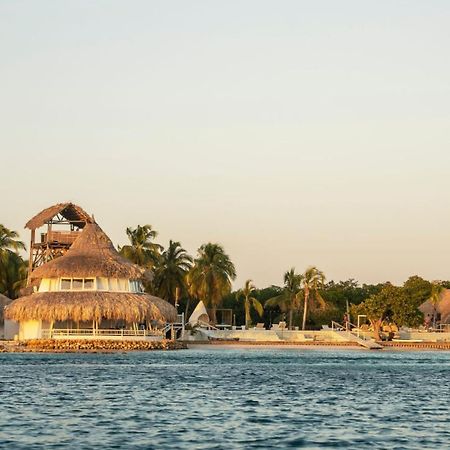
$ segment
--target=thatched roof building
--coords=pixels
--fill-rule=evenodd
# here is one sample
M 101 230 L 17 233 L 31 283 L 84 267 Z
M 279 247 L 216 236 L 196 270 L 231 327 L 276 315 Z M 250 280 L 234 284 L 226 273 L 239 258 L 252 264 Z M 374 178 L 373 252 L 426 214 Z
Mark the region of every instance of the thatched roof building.
M 56 322 L 70 321 L 75 322 L 101 322 L 107 320 L 118 320 L 137 325 L 150 321 L 171 322 L 176 321 L 176 309 L 166 301 L 143 292 L 141 280 L 146 276 L 146 271 L 122 257 L 114 247 L 111 241 L 96 222 L 87 222 L 79 236 L 63 256 L 52 260 L 36 268 L 31 274 L 32 281 L 40 286 L 38 291 L 13 301 L 5 310 L 6 317 L 21 322 L 29 321 Z
M 442 324 L 446 323 L 450 323 L 450 289 L 444 289 L 441 294 L 441 299 L 436 309 L 436 313 L 440 314 L 440 321 Z M 425 316 L 430 315 L 432 318 L 434 314 L 434 307 L 429 300 L 422 304 L 419 308 L 420 310 Z
M 47 278 L 70 277 L 103 277 L 137 279 L 141 279 L 144 274 L 145 270 L 126 259 L 117 252 L 108 236 L 103 231 L 97 223 L 88 223 L 80 235 L 75 241 L 63 257 L 54 259 L 43 265 L 36 268 L 31 274 L 31 280 Z

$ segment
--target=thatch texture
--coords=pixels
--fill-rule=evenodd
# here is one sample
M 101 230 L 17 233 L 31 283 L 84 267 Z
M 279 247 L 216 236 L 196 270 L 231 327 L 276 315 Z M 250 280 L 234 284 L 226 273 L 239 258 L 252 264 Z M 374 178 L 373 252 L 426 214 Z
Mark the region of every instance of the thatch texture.
M 6 306 L 12 302 L 12 300 L 5 296 L 1 294 L 0 295 L 0 325 L 4 324 L 3 323 L 4 317 L 4 310 Z
M 444 289 L 441 294 L 441 299 L 435 311 L 441 315 L 441 323 L 450 323 L 450 289 Z M 434 307 L 430 301 L 425 301 L 419 308 L 422 313 L 426 316 L 428 314 L 433 318 L 434 312 Z
M 36 268 L 31 274 L 31 280 L 46 278 L 69 277 L 101 277 L 116 278 L 139 279 L 143 277 L 145 270 L 122 257 L 117 251 L 108 237 L 102 230 L 97 223 L 88 223 L 67 252 L 62 256 L 46 263 Z
M 69 221 L 82 228 L 85 223 L 93 222 L 91 216 L 88 214 L 79 206 L 69 202 L 70 203 L 59 203 L 43 210 L 26 223 L 25 228 L 31 229 L 31 230 L 39 228 L 42 226 L 58 214 L 60 214 Z
M 142 323 L 146 321 L 172 322 L 176 320 L 176 311 L 174 307 L 162 299 L 145 294 L 126 293 L 104 292 L 95 291 L 91 292 L 51 292 L 35 293 L 31 295 L 18 298 L 5 308 L 5 317 L 18 321 L 35 320 L 50 321 L 63 321 L 70 320 L 83 322 L 94 320 L 100 322 L 104 319 L 109 320 L 123 320 L 129 323 Z

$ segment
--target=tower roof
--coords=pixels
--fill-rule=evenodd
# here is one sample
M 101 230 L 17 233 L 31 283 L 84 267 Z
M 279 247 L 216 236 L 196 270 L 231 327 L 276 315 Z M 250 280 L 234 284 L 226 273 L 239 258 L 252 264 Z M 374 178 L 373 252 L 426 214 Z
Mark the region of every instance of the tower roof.
M 32 218 L 26 223 L 25 228 L 31 229 L 31 230 L 39 228 L 49 221 L 54 217 L 59 214 L 69 222 L 81 228 L 85 226 L 83 225 L 93 221 L 92 217 L 81 208 L 81 207 L 70 202 L 65 203 L 59 203 L 43 210 Z
M 146 271 L 123 257 L 118 253 L 108 236 L 103 231 L 97 223 L 93 222 L 86 224 L 83 230 L 67 252 L 62 256 L 48 262 L 36 268 L 31 274 L 31 279 L 53 278 L 64 277 L 102 277 L 136 279 L 141 279 Z

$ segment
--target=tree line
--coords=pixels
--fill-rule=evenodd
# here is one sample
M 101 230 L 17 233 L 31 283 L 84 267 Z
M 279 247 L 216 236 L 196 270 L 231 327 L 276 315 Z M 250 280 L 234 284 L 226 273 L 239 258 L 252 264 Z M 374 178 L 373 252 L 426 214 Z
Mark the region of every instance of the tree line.
M 324 273 L 313 265 L 300 274 L 293 267 L 284 272 L 282 284 L 259 288 L 249 278 L 242 288 L 232 291 L 232 284 L 236 277 L 236 269 L 230 257 L 222 246 L 216 243 L 206 243 L 200 246 L 195 257 L 191 256 L 178 241 L 169 240 L 167 248 L 156 242 L 158 234 L 150 224 L 125 229 L 129 244 L 118 247 L 119 254 L 147 270 L 153 275 L 145 278 L 145 291 L 167 300 L 188 316 L 201 299 L 209 309 L 211 321 L 216 324 L 218 308 L 232 309 L 234 324 L 248 327 L 256 323 L 264 323 L 266 327 L 285 320 L 289 328 L 314 329 L 332 321 L 341 322 L 344 314 L 349 314 L 351 319 L 355 321 L 358 315 L 365 315 L 377 334 L 384 322 L 389 321 L 400 326 L 416 326 L 423 323 L 423 316 L 418 307 L 427 300 L 431 301 L 436 312 L 443 289 L 450 287 L 449 281 L 431 282 L 417 276 L 412 276 L 401 286 L 395 286 L 389 282 L 377 284 L 361 284 L 352 279 L 337 282 L 327 281 Z M 26 282 L 28 263 L 18 253 L 26 247 L 19 239 L 17 233 L 0 224 L 0 293 L 15 299 Z

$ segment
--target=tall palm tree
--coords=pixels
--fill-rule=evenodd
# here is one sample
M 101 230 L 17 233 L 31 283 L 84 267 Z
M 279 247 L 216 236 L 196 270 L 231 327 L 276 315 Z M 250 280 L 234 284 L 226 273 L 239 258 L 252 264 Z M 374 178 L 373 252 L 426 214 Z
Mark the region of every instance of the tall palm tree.
M 314 300 L 313 306 L 317 306 L 321 309 L 324 309 L 326 305 L 324 300 L 320 294 L 319 290 L 323 285 L 325 281 L 325 277 L 324 273 L 315 267 L 311 266 L 304 273 L 302 282 L 303 286 L 304 296 L 304 304 L 303 313 L 302 330 L 305 330 L 309 303 L 311 299 Z
M 188 282 L 191 295 L 199 299 L 204 299 L 206 304 L 211 309 L 211 321 L 216 324 L 216 309 L 221 304 L 223 297 L 231 291 L 231 283 L 236 277 L 236 271 L 234 265 L 222 246 L 214 243 L 208 243 L 201 246 L 198 250 L 198 255 L 194 262 L 194 265 L 188 274 Z
M 17 232 L 8 229 L 4 225 L 0 224 L 0 251 L 7 250 L 12 250 L 16 252 L 20 250 L 25 250 L 25 244 L 21 241 L 17 239 L 19 236 Z
M 431 291 L 431 295 L 429 300 L 433 307 L 433 328 L 436 328 L 436 323 L 437 309 L 442 299 L 442 293 L 444 289 L 442 285 L 439 282 L 435 281 L 432 284 Z
M 146 268 L 153 268 L 159 260 L 162 247 L 158 244 L 152 241 L 156 238 L 158 234 L 152 227 L 153 226 L 147 224 L 143 226 L 139 225 L 134 229 L 129 227 L 125 230 L 130 242 L 130 245 L 124 245 L 123 247 L 119 247 L 119 252 L 125 257 L 136 264 Z
M 251 295 L 255 292 L 256 288 L 250 279 L 245 282 L 244 288 L 238 291 L 236 296 L 238 300 L 240 296 L 243 296 L 245 313 L 245 327 L 248 328 L 251 323 L 251 316 L 250 312 L 252 307 L 254 308 L 260 317 L 263 315 L 263 307 L 259 301 Z
M 180 242 L 175 242 L 170 239 L 168 248 L 163 251 L 159 262 L 155 269 L 154 285 L 157 293 L 163 298 L 172 303 L 178 305 L 180 295 L 187 293 L 186 275 L 192 266 L 193 259 L 181 246 Z
M 266 301 L 265 306 L 271 307 L 278 306 L 282 312 L 288 312 L 289 318 L 288 326 L 291 329 L 293 325 L 293 313 L 299 309 L 300 304 L 300 300 L 302 297 L 303 292 L 301 286 L 303 275 L 295 273 L 295 268 L 292 268 L 284 273 L 284 285 L 283 292 L 279 295 L 271 298 Z

